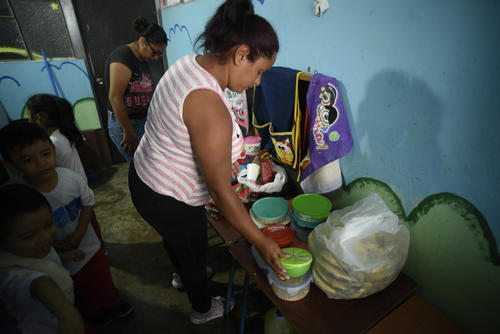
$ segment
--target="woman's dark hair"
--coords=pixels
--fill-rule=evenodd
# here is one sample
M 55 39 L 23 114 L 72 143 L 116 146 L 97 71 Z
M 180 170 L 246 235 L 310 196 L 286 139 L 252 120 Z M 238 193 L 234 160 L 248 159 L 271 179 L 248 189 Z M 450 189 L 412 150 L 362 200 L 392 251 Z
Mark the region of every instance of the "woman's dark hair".
M 23 214 L 34 212 L 45 206 L 51 213 L 51 208 L 46 198 L 41 193 L 29 186 L 24 184 L 9 184 L 7 185 L 0 186 L 0 203 L 1 207 L 0 214 L 0 241 L 7 235 L 9 224 L 15 223 L 17 217 Z
M 134 30 L 139 34 L 139 37 L 145 37 L 148 42 L 158 45 L 167 45 L 167 37 L 165 32 L 162 27 L 157 24 L 153 22 L 149 22 L 147 18 L 143 17 L 139 17 L 134 20 L 133 25 Z
M 279 49 L 279 42 L 276 32 L 268 21 L 254 13 L 253 5 L 250 0 L 226 0 L 217 10 L 213 17 L 209 20 L 205 27 L 205 31 L 197 38 L 195 45 L 201 42 L 200 46 L 204 51 L 205 54 L 212 53 L 223 57 L 233 46 L 245 44 L 249 46 L 250 52 L 248 59 L 253 62 L 259 57 L 271 58 Z
M 71 105 L 66 99 L 57 97 L 58 96 L 47 94 L 38 94 L 29 98 L 27 102 L 27 108 L 32 117 L 42 112 L 47 115 L 48 122 L 47 126 L 57 127 L 62 134 L 67 137 L 67 139 L 77 147 L 79 147 L 83 142 L 83 138 L 79 130 L 75 124 L 75 121 L 73 109 Z

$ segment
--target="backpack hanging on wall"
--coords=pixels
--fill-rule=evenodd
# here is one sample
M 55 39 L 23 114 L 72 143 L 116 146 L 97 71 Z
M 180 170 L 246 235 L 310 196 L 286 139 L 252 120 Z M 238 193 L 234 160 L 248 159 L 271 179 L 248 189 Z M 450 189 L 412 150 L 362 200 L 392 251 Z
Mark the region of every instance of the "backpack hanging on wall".
M 254 87 L 253 93 L 252 114 L 252 124 L 257 135 L 261 137 L 261 144 L 263 149 L 267 149 L 275 160 L 287 166 L 294 168 L 298 168 L 301 160 L 301 119 L 302 115 L 298 95 L 298 91 L 299 77 L 303 72 L 284 67 L 273 67 L 262 75 L 260 86 Z

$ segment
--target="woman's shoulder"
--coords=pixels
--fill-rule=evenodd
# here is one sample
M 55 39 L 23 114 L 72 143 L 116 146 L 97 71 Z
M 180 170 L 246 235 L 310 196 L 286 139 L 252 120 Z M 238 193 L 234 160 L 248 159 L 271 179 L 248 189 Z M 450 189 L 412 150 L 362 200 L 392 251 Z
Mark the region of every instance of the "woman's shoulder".
M 129 62 L 127 63 L 133 62 L 136 58 L 133 53 L 131 49 L 126 45 L 120 45 L 111 52 L 107 59 L 109 63 L 117 61 L 122 62 Z

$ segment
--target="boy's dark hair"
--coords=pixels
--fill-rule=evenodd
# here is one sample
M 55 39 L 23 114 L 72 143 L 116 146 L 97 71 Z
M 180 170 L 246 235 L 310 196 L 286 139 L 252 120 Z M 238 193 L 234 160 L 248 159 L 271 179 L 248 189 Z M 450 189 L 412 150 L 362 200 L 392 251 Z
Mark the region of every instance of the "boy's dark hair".
M 0 152 L 5 160 L 12 162 L 10 154 L 15 148 L 22 149 L 33 144 L 36 140 L 47 141 L 52 143 L 45 129 L 36 124 L 28 122 L 29 121 L 22 119 L 24 120 L 16 120 L 9 123 L 0 130 Z
M 157 24 L 153 22 L 149 22 L 148 18 L 142 17 L 137 17 L 133 23 L 133 27 L 135 31 L 139 34 L 139 37 L 145 37 L 148 42 L 158 45 L 167 45 L 167 37 L 165 32 L 162 27 Z
M 48 126 L 56 127 L 67 139 L 77 147 L 83 144 L 83 138 L 75 123 L 74 112 L 70 103 L 65 99 L 49 94 L 37 94 L 30 97 L 26 103 L 27 108 L 32 117 L 42 112 L 46 114 L 49 122 Z
M 204 54 L 213 53 L 223 58 L 231 48 L 237 45 L 247 44 L 251 50 L 248 58 L 252 63 L 259 57 L 271 58 L 279 49 L 279 43 L 277 35 L 275 31 L 269 22 L 260 16 L 255 14 L 251 0 L 226 0 L 217 10 L 214 15 L 205 26 L 205 30 L 196 40 L 195 45 L 201 42 L 200 47 L 204 50 Z
M 23 184 L 9 184 L 0 186 L 0 239 L 2 241 L 7 232 L 9 224 L 13 223 L 19 215 L 34 212 L 43 207 L 47 207 L 50 213 L 52 211 L 49 203 L 45 197 L 39 192 L 30 186 Z

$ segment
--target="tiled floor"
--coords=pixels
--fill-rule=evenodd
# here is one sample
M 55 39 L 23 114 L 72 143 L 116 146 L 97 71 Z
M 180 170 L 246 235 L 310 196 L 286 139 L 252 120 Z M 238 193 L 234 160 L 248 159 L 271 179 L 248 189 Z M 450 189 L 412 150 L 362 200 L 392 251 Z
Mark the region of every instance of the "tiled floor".
M 236 308 L 229 316 L 198 326 L 192 325 L 189 320 L 190 306 L 185 292 L 180 292 L 171 286 L 172 266 L 163 248 L 159 234 L 139 217 L 131 201 L 127 182 L 128 164 L 124 163 L 103 171 L 98 179 L 90 182 L 96 197 L 95 211 L 102 230 L 114 281 L 122 297 L 133 305 L 134 313 L 129 319 L 117 319 L 110 325 L 99 330 L 103 334 L 116 333 L 124 334 L 131 333 L 237 333 L 239 326 L 240 302 L 237 298 Z M 231 257 L 226 246 L 218 245 L 221 241 L 217 236 L 210 240 L 209 263 L 217 272 L 212 279 L 213 291 L 225 297 L 231 261 Z M 258 290 L 251 293 L 249 300 L 249 310 L 258 310 L 256 316 L 247 319 L 245 333 L 264 333 L 263 313 L 273 305 Z M 236 284 L 241 286 L 243 281 L 243 272 L 240 268 L 236 274 Z M 214 230 L 209 230 L 209 235 L 215 235 Z

